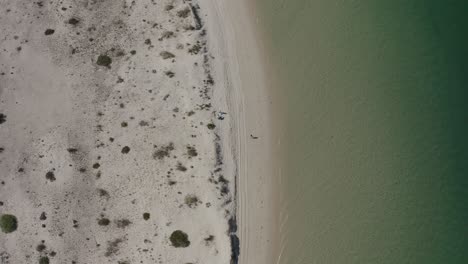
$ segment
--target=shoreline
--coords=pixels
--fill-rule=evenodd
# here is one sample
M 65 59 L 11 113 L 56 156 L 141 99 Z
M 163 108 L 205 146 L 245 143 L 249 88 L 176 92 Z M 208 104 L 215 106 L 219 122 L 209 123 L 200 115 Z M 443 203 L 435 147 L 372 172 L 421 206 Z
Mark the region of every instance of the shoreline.
M 239 228 L 237 232 L 240 242 L 240 249 L 231 240 L 232 254 L 231 263 L 263 263 L 268 264 L 276 262 L 276 254 L 278 237 L 274 235 L 278 225 L 276 216 L 278 212 L 276 202 L 278 198 L 273 194 L 278 188 L 276 173 L 278 173 L 273 156 L 275 146 L 273 133 L 272 110 L 271 102 L 272 93 L 268 90 L 267 69 L 264 52 L 260 49 L 261 42 L 257 26 L 253 21 L 253 14 L 249 10 L 251 3 L 244 1 L 238 2 L 209 0 L 203 8 L 207 11 L 211 18 L 208 22 L 211 32 L 215 32 L 215 39 L 210 39 L 210 50 L 224 61 L 215 60 L 215 69 L 223 69 L 223 73 L 228 109 L 237 115 L 231 120 L 231 132 L 229 141 L 224 143 L 225 149 L 231 149 L 235 164 L 234 170 L 236 181 L 236 208 L 235 215 Z M 231 238 L 235 240 L 232 230 L 230 230 Z

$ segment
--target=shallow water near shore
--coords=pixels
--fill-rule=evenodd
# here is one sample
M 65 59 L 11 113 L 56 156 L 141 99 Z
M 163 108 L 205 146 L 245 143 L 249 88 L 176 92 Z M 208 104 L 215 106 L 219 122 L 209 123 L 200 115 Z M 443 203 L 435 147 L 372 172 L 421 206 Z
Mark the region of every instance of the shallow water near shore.
M 465 31 L 468 26 L 466 1 L 432 1 L 412 0 L 408 1 L 268 0 L 256 0 L 265 42 L 272 46 L 268 54 L 281 81 L 275 89 L 280 94 L 284 94 L 285 132 L 280 135 L 284 153 L 285 169 L 282 178 L 280 212 L 281 216 L 279 263 L 468 263 L 468 239 L 466 235 L 466 220 L 468 216 L 468 103 L 468 36 Z

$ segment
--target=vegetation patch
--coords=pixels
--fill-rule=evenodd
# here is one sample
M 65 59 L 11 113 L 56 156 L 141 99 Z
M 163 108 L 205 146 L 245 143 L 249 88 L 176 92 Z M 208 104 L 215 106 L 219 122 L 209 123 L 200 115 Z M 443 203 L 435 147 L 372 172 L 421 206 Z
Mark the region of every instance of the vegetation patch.
M 191 11 L 190 8 L 186 7 L 186 8 L 181 10 L 177 12 L 177 16 L 181 17 L 182 18 L 187 18 L 189 15 Z
M 170 156 L 171 151 L 175 150 L 174 149 L 174 145 L 172 142 L 167 145 L 163 146 L 156 150 L 153 154 L 153 158 L 156 159 L 162 160 L 163 159 Z
M 67 151 L 72 154 L 76 153 L 77 151 L 78 153 L 78 149 L 76 148 L 68 148 Z
M 185 167 L 182 163 L 178 162 L 176 168 L 178 170 L 183 172 L 187 171 L 187 167 Z
M 167 51 L 162 51 L 160 54 L 160 56 L 164 59 L 168 59 L 173 58 L 176 56 L 172 53 Z
M 161 41 L 164 39 L 168 39 L 169 38 L 174 37 L 174 32 L 170 31 L 166 31 L 164 32 L 163 32 L 161 36 L 158 40 Z
M 192 208 L 196 208 L 199 202 L 199 200 L 197 196 L 193 195 L 187 195 L 185 198 L 185 203 L 188 207 Z
M 110 220 L 107 218 L 102 218 L 98 220 L 98 225 L 103 226 L 108 226 L 110 224 Z
M 101 188 L 97 189 L 98 193 L 100 197 L 106 197 L 106 198 L 110 197 L 109 193 L 105 190 L 103 189 L 99 189 Z
M 46 35 L 51 35 L 55 33 L 55 30 L 53 29 L 46 29 L 44 33 Z
M 76 18 L 71 18 L 68 20 L 68 24 L 75 25 L 77 25 L 79 22 L 80 21 Z
M 43 244 L 39 244 L 38 246 L 37 244 L 36 250 L 39 252 L 41 252 L 45 250 L 46 248 L 47 247 Z
M 107 243 L 107 247 L 105 255 L 107 257 L 111 256 L 115 254 L 119 251 L 119 246 L 123 241 L 124 243 L 123 239 L 119 238 L 116 239 L 112 241 L 108 241 Z
M 13 215 L 9 214 L 5 214 L 0 217 L 0 226 L 1 230 L 5 233 L 11 233 L 17 230 L 18 224 L 17 218 Z
M 44 256 L 39 259 L 39 264 L 49 264 L 50 262 L 48 257 Z
M 168 76 L 169 78 L 173 78 L 175 75 L 175 73 L 171 71 L 167 71 L 165 72 L 166 76 Z
M 149 220 L 150 218 L 150 213 L 145 212 L 144 214 L 143 212 L 143 219 L 145 220 Z
M 190 54 L 195 55 L 199 53 L 201 49 L 201 46 L 197 44 L 195 45 L 193 45 L 188 51 Z
M 208 125 L 207 123 L 207 128 L 211 130 L 212 130 L 216 127 L 213 123 L 209 123 Z
M 110 68 L 110 66 L 112 62 L 112 60 L 109 56 L 105 55 L 99 55 L 99 56 L 96 62 L 97 65 L 106 67 Z
M 44 212 L 42 212 L 39 218 L 41 221 L 45 221 L 47 218 L 46 213 Z
M 128 154 L 130 152 L 130 148 L 127 146 L 126 146 L 122 148 L 121 153 L 124 154 Z
M 132 222 L 130 220 L 126 219 L 119 219 L 121 220 L 116 220 L 115 222 L 118 228 L 125 228 L 131 224 Z
M 55 176 L 53 171 L 48 171 L 50 172 L 47 172 L 45 176 L 47 180 L 51 181 L 52 182 L 56 180 Z
M 190 244 L 190 242 L 186 233 L 180 230 L 177 230 L 173 232 L 170 237 L 170 240 L 173 246 L 177 248 L 183 247 L 184 248 L 189 246 Z
M 0 124 L 4 124 L 2 123 L 6 122 L 6 117 L 8 116 L 4 115 L 6 114 L 0 113 Z
M 187 146 L 187 154 L 189 157 L 190 158 L 196 157 L 198 154 L 197 149 L 196 151 L 195 147 L 189 146 Z

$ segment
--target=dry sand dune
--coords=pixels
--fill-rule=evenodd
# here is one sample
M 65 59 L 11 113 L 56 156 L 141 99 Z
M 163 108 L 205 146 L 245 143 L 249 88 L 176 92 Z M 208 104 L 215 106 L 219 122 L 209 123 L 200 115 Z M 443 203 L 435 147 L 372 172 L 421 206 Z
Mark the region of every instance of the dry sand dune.
M 1 263 L 45 263 L 47 257 L 51 263 L 229 263 L 231 258 L 231 243 L 228 220 L 234 225 L 234 175 L 229 148 L 222 145 L 225 130 L 229 130 L 229 115 L 223 89 L 212 66 L 216 58 L 207 44 L 206 16 L 196 1 L 116 1 L 112 0 L 38 1 L 11 0 L 1 2 L 0 17 L 0 109 L 4 120 L 0 126 L 1 162 L 0 213 L 16 215 L 18 223 L 17 231 L 0 236 Z

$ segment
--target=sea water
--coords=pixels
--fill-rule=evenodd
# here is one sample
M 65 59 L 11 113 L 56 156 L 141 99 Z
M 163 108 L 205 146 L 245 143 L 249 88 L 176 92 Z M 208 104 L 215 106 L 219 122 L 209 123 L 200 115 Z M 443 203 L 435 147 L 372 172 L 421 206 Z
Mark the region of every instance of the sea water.
M 279 81 L 271 88 L 281 94 L 284 133 L 280 133 L 281 157 L 285 165 L 281 178 L 280 218 L 278 264 L 347 263 L 468 263 L 468 2 L 463 0 L 434 1 L 428 0 L 256 0 L 259 23 L 265 41 L 270 47 L 266 53 Z

